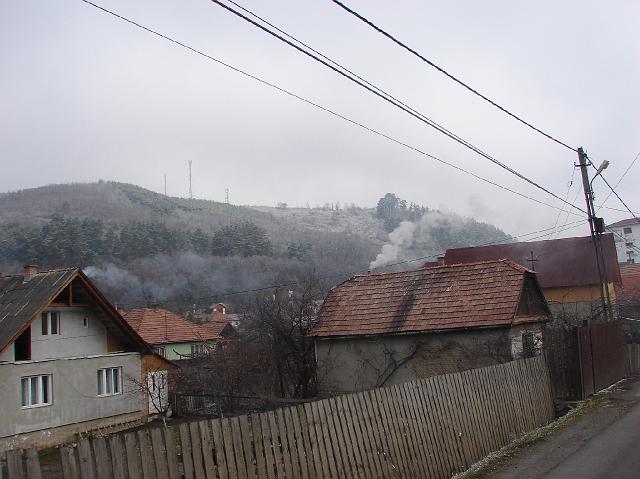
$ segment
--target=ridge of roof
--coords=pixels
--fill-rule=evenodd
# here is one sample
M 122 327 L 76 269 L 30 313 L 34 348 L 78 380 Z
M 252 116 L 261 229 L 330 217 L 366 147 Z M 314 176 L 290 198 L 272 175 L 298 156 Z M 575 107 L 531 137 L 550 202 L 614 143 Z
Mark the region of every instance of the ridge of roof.
M 67 268 L 61 268 L 38 271 L 32 274 L 31 276 L 40 275 L 40 274 L 61 273 L 75 271 L 79 271 L 82 269 L 78 267 L 71 267 Z M 24 273 L 20 272 L 21 273 L 0 273 L 0 278 L 25 277 Z

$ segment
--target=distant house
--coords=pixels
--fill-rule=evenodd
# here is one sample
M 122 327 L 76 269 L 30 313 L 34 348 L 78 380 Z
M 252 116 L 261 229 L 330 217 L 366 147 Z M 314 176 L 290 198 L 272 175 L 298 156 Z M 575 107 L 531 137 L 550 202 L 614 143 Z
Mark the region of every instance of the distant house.
M 190 359 L 197 356 L 206 354 L 215 348 L 217 343 L 231 337 L 235 334 L 235 329 L 229 322 L 217 321 L 211 321 L 202 325 L 196 324 L 168 310 L 160 308 L 140 308 L 123 311 L 122 315 L 129 324 L 146 342 L 150 344 L 159 355 L 171 360 Z
M 614 232 L 616 249 L 619 262 L 632 264 L 637 262 L 639 256 L 640 240 L 640 222 L 635 218 L 630 218 L 607 225 L 607 230 Z
M 590 317 L 596 317 L 602 312 L 598 271 L 593 244 L 590 237 L 574 237 L 559 239 L 529 242 L 521 242 L 486 246 L 451 249 L 447 250 L 443 260 L 444 264 L 455 264 L 508 258 L 536 272 L 538 280 L 550 309 L 556 319 L 573 323 L 580 322 Z M 605 272 L 612 301 L 615 301 L 615 287 L 620 284 L 621 280 L 613 235 L 606 233 L 603 237 L 603 247 L 606 265 Z
M 78 434 L 98 429 L 107 430 L 135 425 L 157 410 L 150 407 L 160 390 L 146 381 L 150 376 L 167 378 L 174 365 L 156 355 L 82 272 L 76 268 L 40 272 L 34 267 L 26 267 L 23 274 L 0 276 L 0 400 L 2 414 L 0 418 L 0 450 L 29 445 L 45 446 L 71 440 Z
M 205 308 L 187 312 L 185 315 L 188 320 L 201 324 L 221 322 L 231 323 L 234 328 L 238 327 L 240 323 L 240 316 L 237 314 L 227 313 L 227 306 L 223 303 L 218 303 Z
M 495 364 L 538 354 L 541 347 L 542 326 L 551 316 L 534 273 L 511 261 L 499 260 L 456 265 L 426 267 L 418 270 L 357 276 L 333 288 L 324 303 L 310 334 L 315 340 L 319 385 L 324 393 L 349 392 Z

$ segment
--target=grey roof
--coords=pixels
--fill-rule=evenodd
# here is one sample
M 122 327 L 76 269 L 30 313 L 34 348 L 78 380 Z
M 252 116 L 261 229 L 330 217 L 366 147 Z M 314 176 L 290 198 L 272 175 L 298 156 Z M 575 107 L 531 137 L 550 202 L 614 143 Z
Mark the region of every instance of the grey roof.
M 24 329 L 31 319 L 52 301 L 59 293 L 75 276 L 78 272 L 78 268 L 70 268 L 36 273 L 27 278 L 22 274 L 6 276 L 0 276 L 0 351 Z

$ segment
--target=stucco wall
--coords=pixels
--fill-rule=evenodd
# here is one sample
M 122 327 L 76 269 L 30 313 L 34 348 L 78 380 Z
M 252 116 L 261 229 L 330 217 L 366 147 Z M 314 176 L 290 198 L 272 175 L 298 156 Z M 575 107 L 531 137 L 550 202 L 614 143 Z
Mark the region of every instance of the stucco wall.
M 511 360 L 511 338 L 508 328 L 463 332 L 458 332 L 363 338 L 321 339 L 316 340 L 316 355 L 318 363 L 318 378 L 320 390 L 325 394 L 358 391 L 381 386 L 400 383 L 420 378 L 461 371 L 467 369 L 487 366 Z
M 60 313 L 60 334 L 42 336 L 41 318 L 37 316 L 31 325 L 31 359 L 34 360 L 103 354 L 107 352 L 107 339 L 106 328 L 97 316 L 94 310 L 86 308 L 50 308 L 45 311 L 55 311 Z M 0 355 L 0 361 L 14 361 L 14 348 L 13 344 Z M 88 323 L 86 328 L 83 324 L 83 320 L 86 316 Z
M 559 323 L 581 324 L 584 320 L 597 318 L 602 308 L 600 296 L 600 289 L 598 285 L 587 286 L 568 288 L 548 288 L 544 289 L 544 294 L 552 314 L 554 322 Z M 615 288 L 611 282 L 609 285 L 609 292 L 612 302 L 615 302 Z
M 165 347 L 165 356 L 167 359 L 174 360 L 188 359 L 191 354 L 191 344 L 195 343 L 175 343 L 171 344 L 154 345 L 154 347 Z M 209 347 L 215 347 L 215 342 L 208 342 Z
M 15 364 L 8 363 L 0 365 L 0 396 L 1 400 L 0 437 L 81 422 L 96 419 L 110 417 L 143 410 L 143 396 L 141 388 L 133 384 L 129 378 L 134 378 L 139 382 L 141 371 L 141 362 L 139 353 L 120 353 L 95 357 L 23 362 Z M 21 408 L 21 377 L 40 374 L 52 374 L 53 405 L 29 408 Z M 105 367 L 122 367 L 123 379 L 123 393 L 115 396 L 97 397 L 97 370 Z

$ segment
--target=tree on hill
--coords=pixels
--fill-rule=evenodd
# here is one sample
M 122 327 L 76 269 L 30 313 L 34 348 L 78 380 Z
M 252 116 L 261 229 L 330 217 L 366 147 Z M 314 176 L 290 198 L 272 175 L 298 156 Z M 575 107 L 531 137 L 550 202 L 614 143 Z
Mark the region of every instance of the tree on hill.
M 245 257 L 254 256 L 267 256 L 271 254 L 272 250 L 272 246 L 265 230 L 250 222 L 246 222 L 227 226 L 216 232 L 212 239 L 212 254 L 215 256 L 241 256 Z

